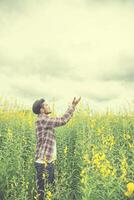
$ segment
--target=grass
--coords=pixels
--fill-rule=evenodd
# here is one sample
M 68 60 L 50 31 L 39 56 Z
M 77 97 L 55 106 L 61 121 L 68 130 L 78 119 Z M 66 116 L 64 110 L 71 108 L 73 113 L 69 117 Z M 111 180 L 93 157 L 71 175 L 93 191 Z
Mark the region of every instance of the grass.
M 116 114 L 111 112 L 91 114 L 89 107 L 84 109 L 81 104 L 74 113 L 73 117 L 65 126 L 59 127 L 56 130 L 57 149 L 56 174 L 56 192 L 49 195 L 48 199 L 73 200 L 121 200 L 134 199 L 134 190 L 133 186 L 134 180 L 134 134 L 134 117 L 133 113 L 127 111 L 122 114 L 120 113 Z M 1 200 L 31 200 L 36 199 L 37 191 L 36 189 L 35 178 L 34 157 L 36 144 L 34 121 L 36 117 L 30 110 L 20 109 L 19 110 L 15 103 L 12 107 L 9 106 L 9 102 L 6 102 L 0 110 L 0 190 Z M 47 191 L 52 192 L 50 187 L 48 185 Z

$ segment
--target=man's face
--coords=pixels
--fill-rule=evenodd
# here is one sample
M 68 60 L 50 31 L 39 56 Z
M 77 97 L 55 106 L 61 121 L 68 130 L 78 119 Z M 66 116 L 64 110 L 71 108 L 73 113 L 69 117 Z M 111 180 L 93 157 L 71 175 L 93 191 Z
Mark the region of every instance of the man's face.
M 49 105 L 48 106 L 48 102 L 44 101 L 46 102 L 43 102 L 42 107 L 42 112 L 46 114 L 47 114 L 51 113 L 51 109 Z

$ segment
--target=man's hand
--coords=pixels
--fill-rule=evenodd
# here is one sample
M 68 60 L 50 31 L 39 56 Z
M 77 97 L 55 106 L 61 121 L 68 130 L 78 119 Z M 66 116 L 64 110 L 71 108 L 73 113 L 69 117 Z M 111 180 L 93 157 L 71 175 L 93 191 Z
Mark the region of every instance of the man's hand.
M 80 96 L 79 99 L 76 100 L 76 97 L 74 97 L 72 104 L 74 107 L 78 104 L 81 98 Z

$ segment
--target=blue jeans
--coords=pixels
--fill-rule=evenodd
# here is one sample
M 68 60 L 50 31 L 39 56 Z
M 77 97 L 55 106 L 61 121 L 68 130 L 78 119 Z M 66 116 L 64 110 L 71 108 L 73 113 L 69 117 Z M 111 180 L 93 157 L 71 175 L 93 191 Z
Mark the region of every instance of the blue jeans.
M 39 196 L 39 200 L 44 200 L 45 195 L 45 191 L 44 187 L 46 182 L 49 184 L 50 182 L 54 188 L 55 186 L 55 164 L 52 162 L 47 164 L 47 166 L 45 166 L 45 164 L 34 162 L 34 164 L 36 171 L 36 181 L 37 191 Z M 45 174 L 45 178 L 44 176 L 43 174 Z

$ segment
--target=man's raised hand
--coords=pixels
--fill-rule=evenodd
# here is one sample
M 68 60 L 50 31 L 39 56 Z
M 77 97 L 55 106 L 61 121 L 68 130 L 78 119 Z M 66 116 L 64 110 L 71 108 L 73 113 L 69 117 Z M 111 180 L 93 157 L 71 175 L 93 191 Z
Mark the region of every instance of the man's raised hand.
M 80 96 L 77 100 L 76 97 L 74 97 L 72 104 L 74 106 L 76 106 L 79 102 L 81 98 Z

